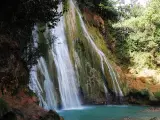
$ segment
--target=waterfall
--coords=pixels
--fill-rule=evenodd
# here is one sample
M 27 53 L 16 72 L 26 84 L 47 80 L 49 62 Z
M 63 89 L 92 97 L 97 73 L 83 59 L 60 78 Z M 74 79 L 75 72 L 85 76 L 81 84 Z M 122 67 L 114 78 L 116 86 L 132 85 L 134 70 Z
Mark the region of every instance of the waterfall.
M 75 8 L 78 14 L 80 21 L 81 26 L 85 36 L 86 37 L 88 41 L 92 46 L 99 56 L 101 60 L 101 68 L 103 72 L 104 75 L 105 73 L 104 68 L 104 64 L 106 64 L 109 70 L 110 75 L 112 79 L 113 83 L 114 90 L 116 94 L 116 96 L 123 96 L 123 94 L 119 85 L 118 80 L 116 74 L 113 69 L 104 53 L 99 49 L 93 41 L 91 37 L 88 32 L 84 22 L 80 13 L 79 10 L 77 10 L 72 0 L 70 0 L 70 5 L 74 8 Z M 106 92 L 109 90 L 105 90 Z
M 38 80 L 37 73 L 37 66 L 33 66 L 30 73 L 30 82 L 29 87 L 35 94 L 36 92 L 37 97 L 38 95 L 39 101 L 39 105 L 44 108 L 47 109 L 48 109 L 48 106 L 44 99 L 42 95 L 44 91 L 43 91 L 42 87 L 39 82 Z
M 43 88 L 40 83 L 38 79 L 37 70 L 38 70 L 38 66 L 36 65 L 35 65 L 31 68 L 30 73 L 30 80 L 29 87 L 37 96 L 39 100 L 39 105 L 44 108 L 47 109 L 49 109 L 49 107 L 45 100 L 43 96 L 44 92 Z M 38 29 L 37 26 L 34 26 L 34 30 L 32 31 L 32 35 L 34 43 L 34 47 L 37 48 L 38 48 L 38 40 L 39 38 L 37 32 Z
M 38 96 L 39 100 L 39 105 L 46 109 L 56 109 L 57 107 L 57 102 L 55 98 L 56 98 L 54 94 L 54 89 L 53 84 L 49 76 L 47 68 L 45 61 L 43 57 L 42 57 L 38 60 L 38 64 L 37 66 L 33 66 L 31 71 L 30 74 L 30 82 L 29 86 L 32 91 Z M 44 77 L 44 89 L 43 91 L 42 87 L 39 82 L 37 75 L 37 70 L 39 69 L 41 73 Z M 45 90 L 45 100 L 43 96 L 44 92 Z
M 54 90 L 53 84 L 50 78 L 46 63 L 43 57 L 41 57 L 38 61 L 38 67 L 41 73 L 42 74 L 43 74 L 45 80 L 44 81 L 44 88 L 46 95 L 45 93 L 46 97 L 46 102 L 48 106 L 48 109 L 56 109 L 57 107 L 57 103 L 56 96 L 54 94 L 55 88 Z
M 64 28 L 64 20 L 63 16 L 62 16 L 58 24 L 55 28 L 51 30 L 51 33 L 57 37 L 57 38 L 52 45 L 52 52 L 54 59 L 55 64 L 56 66 L 58 77 L 59 89 L 62 102 L 62 105 L 64 109 L 76 108 L 81 106 L 80 104 L 80 100 L 78 94 L 78 86 L 75 72 L 71 61 L 67 44 L 66 39 Z M 59 9 L 62 10 L 62 5 L 61 6 L 60 4 Z
M 64 29 L 64 20 L 62 16 L 60 20 L 55 28 L 50 30 L 52 34 L 50 34 L 52 38 L 56 36 L 57 39 L 53 42 L 51 46 L 53 46 L 48 50 L 51 54 L 53 58 L 53 59 L 48 60 L 54 62 L 56 67 L 57 72 L 60 96 L 61 102 L 62 102 L 62 106 L 64 109 L 68 109 L 80 107 L 81 105 L 78 93 L 78 85 L 75 72 L 73 67 L 72 64 L 69 53 Z M 30 82 L 29 87 L 36 93 L 38 97 L 40 102 L 40 106 L 44 107 L 46 109 L 57 109 L 58 104 L 57 106 L 58 101 L 57 100 L 57 96 L 55 95 L 56 91 L 54 87 L 53 79 L 52 81 L 50 75 L 55 73 L 49 73 L 49 71 L 45 60 L 42 56 L 38 59 L 38 63 L 37 66 L 33 66 L 33 67 L 30 74 Z M 38 39 L 37 27 L 35 27 L 35 31 L 34 29 L 32 36 L 33 34 L 34 44 L 36 48 L 39 45 L 35 43 L 37 43 L 39 38 Z M 40 73 L 43 77 L 44 78 L 38 78 L 37 74 L 39 69 Z M 59 5 L 59 11 L 62 11 L 62 5 Z M 42 81 L 42 85 L 41 85 L 39 81 Z M 49 32 L 49 29 L 48 31 L 45 32 Z M 47 42 L 47 37 L 46 40 Z M 44 79 L 42 80 L 39 79 Z
M 30 82 L 29 86 L 32 91 L 38 96 L 39 100 L 39 105 L 48 110 L 53 109 L 57 109 L 57 103 L 56 96 L 54 91 L 55 91 L 52 80 L 51 81 L 50 76 L 48 70 L 47 65 L 43 57 L 40 57 L 38 60 L 38 64 L 32 67 L 31 71 L 30 72 Z M 38 48 L 38 44 L 37 44 L 39 40 L 38 34 L 37 31 L 38 30 L 37 26 L 35 26 L 33 31 L 32 33 L 34 44 L 35 47 Z M 43 81 L 42 86 L 39 81 L 41 81 L 38 77 L 38 70 L 41 72 L 39 73 L 43 76 L 42 83 Z
M 39 104 L 46 109 L 57 109 L 58 106 L 60 102 L 61 102 L 63 109 L 67 109 L 80 108 L 81 104 L 79 94 L 79 85 L 80 81 L 78 81 L 77 77 L 79 76 L 78 69 L 78 67 L 82 67 L 81 64 L 80 59 L 77 52 L 75 50 L 74 52 L 73 59 L 74 59 L 72 62 L 72 60 L 68 50 L 67 39 L 65 33 L 65 23 L 63 15 L 55 28 L 48 30 L 45 31 L 51 33 L 46 35 L 53 39 L 56 37 L 56 38 L 53 42 L 48 49 L 48 62 L 46 62 L 46 56 L 45 59 L 41 56 L 38 60 L 38 64 L 32 67 L 32 69 L 30 73 L 30 82 L 29 87 L 36 93 L 38 97 L 40 102 Z M 70 0 L 70 7 L 72 7 L 72 10 L 76 10 L 80 20 L 80 24 L 83 31 L 84 35 L 93 49 L 97 54 L 100 59 L 100 67 L 103 74 L 105 75 L 105 68 L 107 65 L 109 73 L 112 79 L 113 87 L 116 96 L 123 96 L 120 86 L 118 82 L 117 76 L 109 61 L 103 52 L 97 47 L 92 38 L 87 30 L 87 29 L 80 13 L 76 8 L 72 0 Z M 33 38 L 35 42 L 34 46 L 38 48 L 37 40 L 38 42 L 38 34 L 37 32 L 33 32 Z M 104 89 L 106 97 L 107 97 L 109 91 L 105 84 L 103 85 Z M 62 12 L 62 4 L 60 4 L 58 10 Z M 73 65 L 72 63 L 74 60 L 74 62 L 77 64 Z M 47 43 L 48 39 L 44 37 Z M 56 77 L 58 79 L 52 79 Z M 53 65 L 53 67 L 49 66 Z M 74 26 L 70 26 L 73 27 L 74 29 Z

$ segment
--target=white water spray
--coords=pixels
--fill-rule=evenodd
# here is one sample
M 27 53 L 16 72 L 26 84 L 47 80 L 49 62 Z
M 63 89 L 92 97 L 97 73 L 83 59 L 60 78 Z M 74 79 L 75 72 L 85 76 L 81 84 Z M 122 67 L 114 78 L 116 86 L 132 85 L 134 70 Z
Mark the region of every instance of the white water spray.
M 55 88 L 54 90 L 53 84 L 50 78 L 47 67 L 46 63 L 43 57 L 41 57 L 38 61 L 38 67 L 41 73 L 42 74 L 43 74 L 45 80 L 44 81 L 44 88 L 46 95 L 45 93 L 46 97 L 45 96 L 46 100 L 45 100 L 48 106 L 48 109 L 56 109 L 57 107 L 57 103 L 56 96 L 54 94 Z
M 35 94 L 36 92 L 37 97 L 38 95 L 39 101 L 39 105 L 44 108 L 47 109 L 48 109 L 48 106 L 44 99 L 42 94 L 44 93 L 44 92 L 38 80 L 37 73 L 37 66 L 33 66 L 30 73 L 30 82 L 29 87 Z
M 50 78 L 47 67 L 47 65 L 43 57 L 40 57 L 38 60 L 38 65 L 32 67 L 30 74 L 30 82 L 29 86 L 31 90 L 33 90 L 34 94 L 35 92 L 39 99 L 39 105 L 48 110 L 53 109 L 57 109 L 57 103 L 56 96 L 54 94 L 55 89 L 54 89 L 52 81 Z M 32 32 L 34 43 L 34 47 L 38 48 L 38 39 L 39 39 L 37 31 L 37 26 L 33 27 L 35 28 L 33 32 Z M 38 74 L 37 76 L 38 71 L 39 70 L 41 75 L 42 75 L 44 79 L 41 81 L 43 81 L 43 85 L 42 86 L 39 82 Z
M 63 16 L 62 16 L 59 23 L 58 24 L 54 29 L 52 29 L 51 33 L 57 37 L 57 38 L 54 42 L 52 46 L 53 51 L 52 52 L 52 53 L 54 57 L 54 61 L 56 66 L 58 77 L 59 88 L 62 102 L 62 105 L 64 109 L 68 109 L 77 108 L 81 106 L 80 101 L 78 94 L 78 86 L 75 72 L 73 67 L 71 61 L 69 53 L 67 44 L 66 39 L 64 28 L 64 21 Z M 60 5 L 59 8 L 59 10 L 62 10 L 62 5 Z

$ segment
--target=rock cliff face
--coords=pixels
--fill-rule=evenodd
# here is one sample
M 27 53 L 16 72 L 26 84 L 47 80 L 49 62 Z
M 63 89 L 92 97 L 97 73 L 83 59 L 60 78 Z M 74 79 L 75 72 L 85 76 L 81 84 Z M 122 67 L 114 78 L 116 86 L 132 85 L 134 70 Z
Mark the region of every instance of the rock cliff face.
M 103 33 L 105 33 L 105 23 L 103 19 L 98 15 L 95 13 L 90 11 L 89 9 L 85 8 L 83 9 L 84 17 L 85 21 L 93 25 L 97 28 Z
M 1 50 L 0 59 L 0 87 L 2 94 L 4 94 L 8 92 L 11 92 L 11 94 L 15 94 L 18 89 L 24 86 L 28 83 L 28 77 L 29 79 L 28 71 L 27 67 L 23 61 L 22 61 L 20 53 L 20 47 L 18 42 L 10 39 L 12 38 L 8 37 L 10 36 L 4 35 L 0 35 L 0 52 Z
M 70 52 L 70 56 L 72 57 L 73 64 L 74 64 L 78 79 L 80 86 L 80 88 L 81 98 L 84 104 L 105 104 L 106 102 L 106 97 L 104 89 L 104 85 L 103 80 L 100 62 L 100 59 L 98 55 L 92 46 L 88 41 L 83 32 L 78 14 L 74 7 L 72 6 L 71 5 L 69 11 L 65 14 L 66 30 L 65 28 L 67 38 L 68 46 Z M 90 13 L 89 10 L 85 9 L 84 16 L 83 20 L 87 23 L 91 22 L 93 24 L 101 29 L 103 28 L 103 22 L 101 18 L 100 17 Z M 93 37 L 98 37 L 94 39 L 96 40 L 100 40 L 103 44 L 104 42 L 98 30 L 96 31 L 95 27 L 93 27 L 89 29 L 94 31 L 91 32 L 97 32 L 97 34 L 94 34 Z M 72 19 L 69 18 L 73 17 L 72 18 Z M 90 27 L 92 26 L 87 26 Z
M 56 112 L 52 111 L 47 111 L 38 106 L 38 101 L 36 97 L 28 95 L 29 90 L 26 86 L 29 82 L 29 72 L 25 63 L 21 59 L 20 55 L 19 44 L 15 41 L 11 41 L 9 37 L 0 34 L 0 50 L 2 54 L 0 54 L 0 88 L 1 92 L 0 97 L 0 120 L 9 120 L 13 119 L 24 120 L 58 120 L 62 119 Z M 113 104 L 119 103 L 117 99 L 113 90 L 113 84 L 111 78 L 108 68 L 105 66 L 107 73 L 103 74 L 100 66 L 100 59 L 97 54 L 91 46 L 84 35 L 81 28 L 80 21 L 78 15 L 72 7 L 64 16 L 66 20 L 66 24 L 65 28 L 70 56 L 72 58 L 72 62 L 77 72 L 78 80 L 80 85 L 79 90 L 81 98 L 84 104 L 106 104 L 106 102 L 111 103 L 109 104 L 115 103 Z M 109 59 L 113 67 L 118 74 L 119 83 L 124 95 L 124 102 L 127 103 L 145 105 L 147 104 L 154 105 L 160 104 L 159 99 L 160 101 L 160 84 L 155 81 L 149 76 L 134 76 L 132 72 L 126 68 L 117 63 L 115 53 L 115 42 L 109 35 L 108 27 L 103 19 L 97 14 L 92 12 L 85 8 L 82 12 L 83 16 L 83 20 L 85 21 L 87 28 L 93 39 L 98 48 L 104 52 L 104 53 Z M 104 88 L 104 83 L 107 84 L 108 90 L 111 93 L 106 95 L 106 92 Z M 51 64 L 52 68 L 51 73 L 56 71 L 52 62 Z M 52 78 L 56 78 L 57 76 L 52 75 Z M 59 87 L 56 87 L 57 92 L 58 91 Z M 17 92 L 21 90 L 23 92 Z M 109 98 L 110 100 L 106 99 Z
M 27 95 L 28 93 L 25 91 L 19 93 L 15 96 L 7 95 L 2 96 L 1 94 L 0 105 L 0 120 L 64 120 L 54 111 L 49 111 L 42 109 L 44 108 L 39 107 L 37 98 L 35 96 Z
M 159 77 L 158 76 L 159 73 L 153 72 L 155 71 L 143 70 L 146 71 L 142 74 L 138 75 L 138 76 L 134 74 L 134 72 L 130 69 L 118 63 L 118 59 L 116 57 L 116 53 L 115 55 L 116 50 L 115 46 L 116 42 L 114 42 L 114 38 L 111 37 L 109 31 L 108 32 L 109 27 L 101 17 L 95 13 L 92 12 L 86 8 L 85 8 L 82 13 L 84 18 L 83 18 L 86 24 L 87 24 L 88 30 L 94 39 L 94 36 L 95 38 L 95 42 L 97 38 L 99 42 L 96 42 L 96 45 L 100 46 L 100 49 L 104 44 L 105 48 L 106 46 L 108 47 L 104 49 L 104 46 L 102 49 L 108 57 L 109 55 L 111 60 L 112 60 L 113 64 L 112 64 L 116 71 L 119 75 L 119 79 L 121 84 L 121 88 L 124 94 L 124 103 L 129 104 L 151 105 L 159 105 L 160 103 L 160 93 L 159 95 L 160 88 L 159 90 L 160 85 L 159 82 L 154 80 L 155 76 Z M 99 38 L 95 36 L 97 36 L 101 36 L 99 35 L 103 36 Z M 104 40 L 106 42 L 101 42 Z M 95 79 L 98 81 L 101 81 L 97 79 Z

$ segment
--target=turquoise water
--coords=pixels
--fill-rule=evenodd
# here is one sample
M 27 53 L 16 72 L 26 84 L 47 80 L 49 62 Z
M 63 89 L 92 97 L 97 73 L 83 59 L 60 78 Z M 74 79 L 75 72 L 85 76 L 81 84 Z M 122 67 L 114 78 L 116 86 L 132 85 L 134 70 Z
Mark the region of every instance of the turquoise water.
M 63 115 L 64 120 L 123 120 L 123 118 L 127 117 L 134 118 L 134 120 L 148 120 L 150 118 L 156 117 L 160 117 L 160 113 L 156 112 L 158 113 L 154 112 L 155 113 L 143 112 L 149 107 L 133 106 L 91 106 L 87 107 L 83 107 L 82 109 L 80 109 L 65 110 L 59 111 L 59 113 L 62 117 Z

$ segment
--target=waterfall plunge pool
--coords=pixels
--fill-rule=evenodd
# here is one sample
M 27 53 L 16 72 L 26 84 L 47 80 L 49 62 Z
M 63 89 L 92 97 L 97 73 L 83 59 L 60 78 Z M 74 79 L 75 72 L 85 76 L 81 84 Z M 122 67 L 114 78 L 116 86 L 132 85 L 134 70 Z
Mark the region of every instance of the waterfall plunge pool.
M 122 106 L 114 105 L 108 105 L 104 106 L 88 106 L 78 109 L 62 110 L 57 112 L 65 119 L 63 120 L 150 120 L 150 119 L 155 117 L 160 118 L 160 116 L 159 112 L 146 112 L 145 110 L 149 109 L 149 107 L 141 106 L 132 106 L 120 105 Z M 134 119 L 129 119 L 132 118 Z

